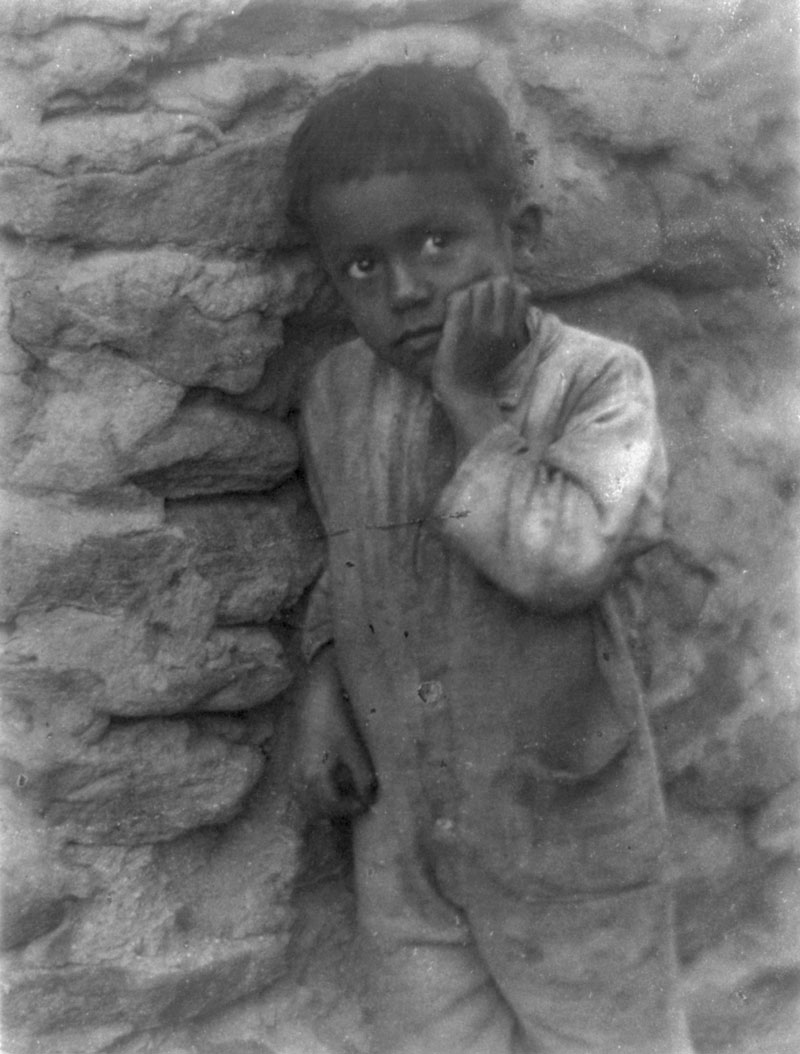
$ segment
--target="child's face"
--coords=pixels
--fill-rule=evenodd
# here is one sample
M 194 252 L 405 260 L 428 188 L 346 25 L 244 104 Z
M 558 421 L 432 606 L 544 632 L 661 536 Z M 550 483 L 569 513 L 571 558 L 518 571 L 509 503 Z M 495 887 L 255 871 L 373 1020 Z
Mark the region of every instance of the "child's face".
M 311 217 L 322 260 L 360 336 L 377 356 L 409 374 L 427 382 L 442 332 L 449 294 L 484 278 L 512 275 L 511 237 L 507 223 L 496 215 L 465 173 L 404 173 L 384 174 L 319 188 L 311 200 Z

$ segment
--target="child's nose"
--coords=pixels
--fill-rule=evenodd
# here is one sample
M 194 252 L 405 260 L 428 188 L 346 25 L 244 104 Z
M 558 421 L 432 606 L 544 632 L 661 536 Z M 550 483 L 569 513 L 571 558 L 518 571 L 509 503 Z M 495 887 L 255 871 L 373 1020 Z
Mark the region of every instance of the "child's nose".
M 415 269 L 399 261 L 392 264 L 390 270 L 390 296 L 392 307 L 399 311 L 415 306 L 426 301 L 431 295 L 430 285 L 420 273 Z

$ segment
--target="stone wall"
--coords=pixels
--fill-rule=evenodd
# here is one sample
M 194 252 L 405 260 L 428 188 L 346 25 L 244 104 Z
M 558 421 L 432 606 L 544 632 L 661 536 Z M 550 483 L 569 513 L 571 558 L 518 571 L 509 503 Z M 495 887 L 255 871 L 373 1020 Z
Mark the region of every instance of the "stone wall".
M 647 686 L 672 817 L 681 961 L 699 1051 L 786 1054 L 796 1049 L 800 960 L 797 518 L 800 495 L 796 248 L 797 20 L 790 0 L 311 0 L 2 0 L 2 49 L 2 362 L 4 696 L 2 781 L 4 1044 L 9 1052 L 48 1054 L 343 1054 L 363 1049 L 362 1021 L 348 985 L 350 903 L 342 854 L 324 830 L 304 836 L 303 819 L 286 793 L 284 769 L 300 599 L 322 563 L 321 539 L 303 487 L 293 426 L 299 387 L 311 361 L 349 331 L 309 254 L 283 231 L 279 177 L 285 144 L 309 103 L 321 92 L 377 63 L 428 58 L 476 67 L 510 110 L 531 199 L 542 208 L 542 238 L 519 259 L 536 297 L 571 320 L 641 346 L 656 376 L 672 467 L 667 541 L 641 561 L 628 596 L 631 635 Z

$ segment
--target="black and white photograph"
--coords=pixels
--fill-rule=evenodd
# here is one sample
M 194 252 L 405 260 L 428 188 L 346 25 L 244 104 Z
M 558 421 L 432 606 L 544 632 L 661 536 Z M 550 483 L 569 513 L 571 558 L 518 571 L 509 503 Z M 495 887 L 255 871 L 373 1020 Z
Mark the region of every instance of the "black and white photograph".
M 779 0 L 0 0 L 0 936 L 0 1054 L 797 1054 L 800 1032 L 800 4 Z

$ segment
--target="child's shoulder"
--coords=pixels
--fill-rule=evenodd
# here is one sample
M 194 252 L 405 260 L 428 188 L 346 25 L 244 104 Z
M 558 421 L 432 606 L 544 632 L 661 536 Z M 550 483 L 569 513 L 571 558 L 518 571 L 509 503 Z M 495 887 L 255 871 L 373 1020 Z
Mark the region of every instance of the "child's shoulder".
M 541 313 L 538 322 L 538 335 L 535 343 L 540 343 L 542 354 L 537 357 L 540 364 L 547 363 L 548 367 L 563 375 L 590 381 L 598 376 L 609 372 L 632 379 L 637 378 L 647 381 L 651 375 L 644 354 L 628 343 L 576 325 L 566 323 L 553 314 Z
M 650 388 L 651 380 L 648 365 L 642 353 L 628 343 L 564 322 L 552 312 L 533 307 L 529 316 L 530 343 L 500 381 L 499 388 L 513 403 L 544 382 L 545 386 L 573 392 L 588 388 L 602 376 L 615 385 Z
M 549 313 L 540 313 L 539 330 L 543 340 L 555 354 L 562 358 L 568 358 L 578 362 L 594 364 L 615 359 L 622 360 L 636 360 L 642 358 L 642 353 L 628 343 L 619 339 L 610 337 L 587 328 L 565 322 L 557 316 Z
M 371 379 L 375 370 L 376 358 L 360 337 L 332 347 L 313 367 L 304 387 L 303 398 L 304 407 L 324 399 L 326 403 L 334 400 L 340 404 L 358 397 L 358 392 L 372 383 Z

